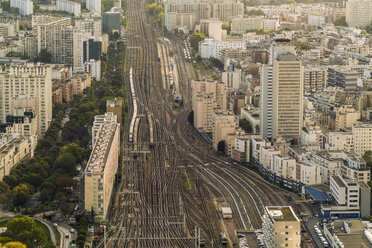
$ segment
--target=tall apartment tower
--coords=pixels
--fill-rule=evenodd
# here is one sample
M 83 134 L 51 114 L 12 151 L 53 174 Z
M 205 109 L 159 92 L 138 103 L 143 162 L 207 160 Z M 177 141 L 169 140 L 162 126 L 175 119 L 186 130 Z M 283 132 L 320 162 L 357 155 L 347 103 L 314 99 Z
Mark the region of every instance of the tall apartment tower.
M 346 4 L 346 21 L 350 27 L 359 27 L 363 28 L 371 24 L 372 18 L 372 0 L 348 0 Z
M 270 50 L 269 64 L 261 66 L 261 82 L 260 115 L 261 135 L 265 138 L 273 139 L 280 137 L 299 139 L 303 123 L 303 82 L 302 63 L 294 54 L 294 47 L 290 46 L 274 46 Z
M 86 3 L 86 7 L 90 12 L 95 13 L 101 14 L 101 0 L 87 0 Z
M 45 49 L 52 54 L 52 62 L 70 65 L 73 65 L 73 28 L 71 25 L 71 18 L 64 18 L 55 20 L 36 25 L 37 32 L 38 46 L 38 54 L 43 49 Z
M 41 136 L 44 136 L 52 119 L 52 72 L 50 67 L 38 64 L 29 63 L 21 66 L 13 66 L 2 68 L 0 72 L 0 122 L 5 123 L 7 115 L 11 115 L 13 109 L 14 99 L 18 99 L 24 97 L 31 97 L 37 99 L 38 105 L 38 129 Z

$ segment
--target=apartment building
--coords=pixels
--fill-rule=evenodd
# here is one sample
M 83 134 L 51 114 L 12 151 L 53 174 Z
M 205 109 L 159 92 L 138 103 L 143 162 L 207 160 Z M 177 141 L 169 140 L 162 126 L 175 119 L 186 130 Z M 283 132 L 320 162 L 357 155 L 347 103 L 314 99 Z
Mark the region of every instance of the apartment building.
M 95 141 L 94 146 L 84 173 L 84 178 L 85 210 L 89 211 L 93 210 L 97 221 L 106 219 L 111 197 L 116 171 L 117 173 L 120 143 L 120 125 L 116 120 L 106 120 L 99 126 L 98 131 L 95 136 Z M 92 125 L 97 127 L 97 122 Z
M 33 2 L 30 0 L 10 0 L 10 7 L 18 8 L 19 10 L 19 14 L 22 15 L 32 15 L 33 13 Z
M 318 150 L 323 149 L 323 134 L 319 126 L 317 126 L 313 127 L 303 128 L 301 132 L 301 145 L 306 147 L 308 151 L 314 150 Z
M 52 56 L 52 62 L 55 63 L 70 65 L 73 65 L 73 33 L 74 29 L 71 25 L 71 18 L 64 18 L 56 20 L 49 22 L 45 22 L 41 24 L 36 25 L 37 30 L 38 44 L 38 54 L 42 49 L 46 49 Z
M 353 128 L 351 127 L 356 124 L 360 118 L 360 112 L 355 109 L 351 106 L 345 105 L 344 105 L 336 109 L 335 110 L 335 119 L 334 117 L 335 129 L 336 131 Z
M 290 155 L 282 154 L 278 154 L 280 155 L 275 155 L 272 157 L 270 169 L 275 175 L 280 176 L 287 179 L 293 179 L 293 180 L 297 177 L 295 176 L 296 170 L 296 160 L 289 156 Z
M 321 92 L 327 85 L 327 70 L 322 68 L 304 68 L 303 72 L 304 76 L 303 77 L 304 83 L 304 87 L 307 91 L 316 92 Z
M 204 20 L 200 20 L 200 32 L 206 34 L 208 34 L 208 37 L 211 38 L 216 41 L 222 41 L 223 39 L 222 21 L 221 21 L 218 19 L 202 19 Z
M 75 28 L 78 30 L 82 30 L 87 31 L 91 34 L 89 35 L 92 36 L 97 39 L 102 37 L 102 18 L 100 17 L 84 17 L 80 18 L 76 18 L 75 21 Z M 120 22 L 120 12 L 119 14 L 119 24 Z M 103 15 L 104 16 L 105 12 Z
M 81 13 L 81 4 L 77 2 L 75 2 L 68 0 L 56 0 L 56 10 L 63 11 L 67 12 L 71 14 L 74 14 L 74 16 L 79 16 Z
M 346 21 L 350 27 L 356 27 L 363 28 L 371 24 L 372 18 L 372 1 L 370 0 L 348 0 L 346 3 Z
M 354 147 L 353 136 L 351 132 L 329 132 L 328 135 L 327 143 L 328 143 L 327 149 L 332 150 L 336 150 L 347 151 L 349 152 L 354 149 Z
M 372 124 L 357 124 L 352 127 L 352 132 L 354 144 L 354 152 L 360 155 L 364 155 L 365 151 L 372 150 L 372 141 L 371 143 L 372 137 Z
M 234 17 L 231 21 L 231 32 L 234 33 L 246 33 L 246 31 L 251 30 L 255 30 L 255 29 L 259 30 L 263 29 L 263 26 L 262 21 L 260 17 Z
M 216 81 L 200 80 L 194 80 L 191 82 L 192 88 L 192 108 L 194 112 L 194 126 L 199 130 L 205 132 L 213 132 L 213 123 L 212 121 L 213 117 L 213 113 L 215 109 L 226 110 L 227 106 L 226 94 L 227 90 L 226 86 L 224 83 Z
M 22 98 L 24 96 L 38 99 L 38 113 L 39 121 L 38 126 L 39 132 L 43 137 L 49 126 L 52 119 L 52 95 L 51 68 L 47 65 L 28 63 L 23 65 L 16 65 L 2 68 L 0 72 L 0 121 L 4 123 L 6 122 L 6 117 L 11 114 L 14 107 L 12 99 Z
M 95 13 L 101 14 L 101 0 L 87 0 L 86 3 L 86 7 L 90 12 Z
M 321 176 L 320 168 L 317 166 L 313 164 L 301 162 L 296 164 L 296 180 L 306 185 L 313 185 L 320 184 L 322 183 Z
M 29 140 L 28 138 L 22 138 L 24 137 L 20 138 L 11 139 L 5 144 L 1 146 L 0 147 L 0 181 L 2 181 L 4 177 L 5 176 L 9 175 L 11 170 L 12 169 L 20 163 L 25 157 L 30 156 L 31 156 L 31 151 L 30 147 Z
M 221 54 L 222 50 L 227 49 L 235 49 L 246 50 L 246 43 L 243 41 L 214 41 L 213 39 L 207 38 L 199 43 L 199 52 L 201 57 L 205 59 L 212 57 L 219 59 L 221 59 Z
M 219 142 L 224 141 L 226 146 L 227 142 L 227 138 L 228 134 L 234 134 L 238 126 L 238 120 L 236 116 L 232 113 L 227 111 L 217 111 L 213 113 L 212 122 L 213 128 L 212 137 L 213 143 L 213 147 L 217 150 Z
M 86 61 L 84 64 L 84 72 L 90 74 L 92 78 L 95 78 L 98 82 L 101 78 L 101 60 L 89 60 L 91 61 Z
M 272 164 L 273 158 L 275 155 L 280 155 L 281 153 L 278 149 L 269 145 L 270 146 L 263 146 L 261 145 L 257 148 L 259 148 L 259 161 L 265 168 L 270 169 Z
M 20 31 L 19 30 L 19 23 L 17 22 L 13 23 L 0 23 L 0 36 L 5 37 L 10 37 L 15 36 L 16 32 Z
M 265 212 L 262 218 L 262 226 L 264 237 L 264 241 L 265 247 L 301 247 L 301 228 L 300 221 L 294 212 L 291 206 L 265 206 Z
M 343 156 L 341 153 L 335 153 L 330 151 L 326 151 L 322 150 L 323 151 L 318 151 L 316 152 L 310 157 L 308 159 L 310 163 L 315 165 L 319 167 L 321 176 L 322 183 L 329 183 L 331 175 L 332 176 L 334 176 L 338 174 L 342 174 L 342 167 L 344 163 Z

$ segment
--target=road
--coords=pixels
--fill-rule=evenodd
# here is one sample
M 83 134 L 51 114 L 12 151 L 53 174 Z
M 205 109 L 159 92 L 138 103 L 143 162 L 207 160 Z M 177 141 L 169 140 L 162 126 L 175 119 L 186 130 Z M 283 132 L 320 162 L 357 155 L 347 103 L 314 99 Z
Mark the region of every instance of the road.
M 71 228 L 65 225 L 59 225 L 57 228 L 61 235 L 60 240 L 60 247 L 63 248 L 70 248 L 70 245 L 73 240 L 76 241 L 76 231 L 73 233 L 70 232 Z M 66 235 L 68 235 L 68 238 L 66 238 Z

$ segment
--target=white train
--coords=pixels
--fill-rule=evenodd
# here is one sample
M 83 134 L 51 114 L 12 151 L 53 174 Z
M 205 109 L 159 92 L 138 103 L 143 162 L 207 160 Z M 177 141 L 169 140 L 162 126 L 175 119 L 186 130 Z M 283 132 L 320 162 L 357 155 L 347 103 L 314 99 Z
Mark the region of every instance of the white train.
M 130 69 L 130 88 L 132 97 L 133 105 L 133 112 L 131 121 L 129 129 L 129 142 L 133 142 L 135 125 L 136 120 L 137 116 L 137 102 L 134 85 L 133 74 L 133 70 L 131 66 Z

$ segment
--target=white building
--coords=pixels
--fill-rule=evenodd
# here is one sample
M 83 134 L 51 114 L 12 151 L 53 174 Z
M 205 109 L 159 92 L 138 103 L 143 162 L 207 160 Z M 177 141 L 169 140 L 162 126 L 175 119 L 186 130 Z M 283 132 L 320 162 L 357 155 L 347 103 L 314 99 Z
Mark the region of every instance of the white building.
M 93 209 L 96 219 L 101 221 L 105 219 L 107 214 L 111 198 L 111 196 L 118 165 L 120 142 L 120 125 L 115 120 L 109 119 L 111 120 L 105 120 L 101 125 L 97 134 L 95 143 L 84 173 L 84 183 L 85 191 L 84 189 L 85 210 L 90 211 Z
M 287 179 L 295 179 L 296 169 L 296 160 L 292 158 L 288 155 L 284 155 L 280 154 L 279 155 L 275 155 L 272 157 L 270 170 L 278 176 L 280 176 Z
M 18 8 L 19 10 L 19 14 L 24 15 L 32 15 L 33 13 L 33 2 L 30 0 L 10 0 L 10 7 Z
M 264 241 L 265 247 L 289 247 L 293 248 L 297 247 L 301 247 L 301 230 L 300 221 L 297 217 L 293 210 L 291 206 L 269 206 L 265 208 L 265 212 L 262 218 L 262 226 L 264 237 Z
M 279 150 L 273 147 L 268 147 L 260 146 L 259 149 L 260 149 L 259 158 L 260 163 L 266 168 L 270 168 L 272 163 L 273 157 L 273 156 L 278 155 L 282 154 L 281 153 Z
M 302 146 L 306 146 L 309 151 L 312 150 L 319 150 L 323 148 L 323 134 L 321 130 L 318 126 L 317 126 L 313 128 L 311 127 L 302 129 L 301 134 L 301 144 Z
M 91 60 L 84 63 L 84 72 L 88 73 L 98 81 L 100 80 L 101 76 L 101 61 L 99 60 Z
M 322 180 L 321 179 L 320 169 L 317 165 L 306 163 L 297 163 L 296 167 L 300 172 L 300 174 L 298 176 L 296 173 L 296 179 L 306 185 L 312 185 L 321 184 Z
M 342 206 L 346 206 L 350 210 L 355 210 L 359 209 L 359 186 L 355 181 L 346 179 L 339 175 L 336 175 L 331 177 L 330 182 L 330 188 L 333 199 L 334 198 L 338 205 Z
M 277 30 L 280 26 L 279 19 L 277 18 L 262 18 L 262 29 L 265 30 Z
M 354 147 L 353 136 L 351 132 L 330 132 L 329 134 L 328 132 L 328 137 L 327 141 L 328 145 L 327 149 L 334 150 L 350 151 L 354 149 Z
M 314 14 L 309 14 L 308 17 L 308 25 L 313 26 L 319 27 L 332 22 L 332 16 L 328 15 Z
M 60 11 L 64 11 L 70 13 L 70 14 L 74 14 L 74 16 L 79 16 L 81 13 L 81 4 L 79 3 L 68 0 L 56 0 L 56 10 Z
M 90 12 L 95 13 L 101 14 L 101 0 L 87 0 L 86 3 L 86 7 Z
M 221 51 L 224 49 L 230 49 L 228 48 L 246 50 L 246 43 L 242 41 L 215 41 L 209 38 L 204 40 L 199 43 L 199 51 L 202 58 L 208 58 L 213 57 L 219 59 L 221 59 Z

